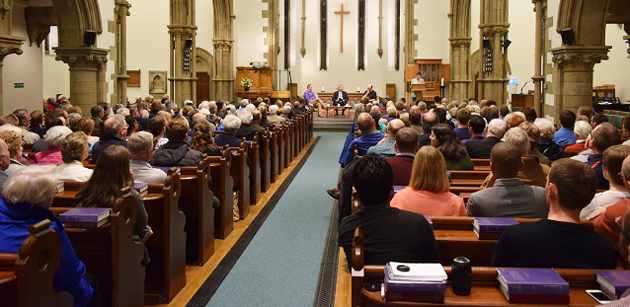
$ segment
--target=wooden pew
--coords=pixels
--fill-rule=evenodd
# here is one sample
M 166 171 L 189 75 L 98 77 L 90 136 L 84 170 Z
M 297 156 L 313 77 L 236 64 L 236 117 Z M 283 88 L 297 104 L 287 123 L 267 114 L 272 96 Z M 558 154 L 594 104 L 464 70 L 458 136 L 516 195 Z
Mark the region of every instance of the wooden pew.
M 364 284 L 375 284 L 380 285 L 383 279 L 383 265 L 364 265 L 364 258 L 363 241 L 361 229 L 357 228 L 353 239 L 351 288 L 352 306 L 412 306 L 427 305 L 422 303 L 402 302 L 387 302 L 380 296 L 380 292 L 370 292 L 365 289 Z M 469 296 L 456 296 L 450 286 L 446 288 L 444 306 L 501 306 L 509 304 L 499 288 L 496 268 L 488 267 L 479 267 L 473 266 L 472 273 L 473 285 Z M 584 289 L 598 289 L 599 285 L 596 280 L 596 270 L 584 269 L 555 269 L 570 285 L 570 306 L 594 306 L 598 303 L 588 296 Z M 452 269 L 448 266 L 443 267 L 449 276 Z
M 280 132 L 276 126 L 270 132 L 269 136 L 271 160 L 271 183 L 275 183 L 278 179 L 281 172 L 282 157 L 281 157 L 279 148 L 280 140 Z
M 451 185 L 456 186 L 481 186 L 484 182 L 491 171 L 450 171 L 450 181 Z
M 0 298 L 2 306 L 33 307 L 45 306 L 58 307 L 73 307 L 73 297 L 70 293 L 63 291 L 56 292 L 53 287 L 53 278 L 61 263 L 61 244 L 55 231 L 50 228 L 51 220 L 45 220 L 29 227 L 29 234 L 22 244 L 18 254 L 0 254 Z
M 145 268 L 141 264 L 144 253 L 144 247 L 140 241 L 133 239 L 132 235 L 137 213 L 137 207 L 134 200 L 131 196 L 129 188 L 124 188 L 123 193 L 123 198 L 112 205 L 113 210 L 108 223 L 97 229 L 66 228 L 66 232 L 80 260 L 85 264 L 87 271 L 94 275 L 98 281 L 103 295 L 103 306 L 121 307 L 126 306 L 144 306 L 144 294 Z M 73 208 L 66 207 L 64 208 L 50 208 L 56 215 L 65 212 Z M 58 200 L 56 195 L 53 205 Z
M 256 205 L 261 198 L 261 192 L 262 194 L 261 185 L 261 171 L 260 142 L 260 138 L 257 132 L 254 137 L 252 142 L 247 142 L 247 151 L 249 171 L 250 185 L 250 205 Z
M 490 171 L 490 159 L 471 159 L 473 163 L 475 172 L 476 171 Z
M 268 130 L 265 130 L 263 134 L 260 137 L 260 145 L 261 167 L 261 191 L 266 192 L 270 189 L 271 181 L 271 159 L 272 161 L 270 146 L 270 134 Z
M 291 149 L 292 145 L 291 138 L 292 133 L 291 128 L 291 124 L 287 122 L 283 125 L 284 132 L 285 130 L 284 137 L 284 145 L 283 149 L 284 161 L 284 169 L 290 168 L 289 167 L 289 166 L 292 160 Z
M 276 138 L 277 144 L 278 166 L 278 176 L 279 176 L 284 172 L 285 166 L 285 158 L 284 149 L 286 145 L 285 142 L 285 136 L 286 132 L 282 126 L 278 126 L 274 128 L 277 134 L 277 140 Z
M 239 192 L 238 198 L 238 202 L 240 218 L 243 219 L 249 215 L 250 209 L 250 180 L 249 176 L 250 172 L 248 164 L 247 143 L 243 137 L 243 140 L 238 148 L 226 146 L 223 150 L 226 151 L 232 151 L 232 162 L 230 166 L 230 173 L 233 179 L 233 190 Z
M 182 179 L 182 192 L 179 204 L 186 216 L 187 243 L 186 241 L 187 260 L 201 266 L 210 259 L 214 252 L 215 213 L 212 207 L 213 199 L 213 192 L 210 185 L 211 178 L 210 174 L 211 170 L 210 165 L 211 159 L 205 156 L 196 167 L 188 166 L 180 168 Z
M 210 172 L 212 180 L 211 189 L 214 195 L 216 195 L 220 202 L 219 212 L 215 216 L 215 238 L 224 239 L 233 231 L 232 211 L 233 213 L 233 180 L 230 174 L 230 166 L 232 162 L 232 154 L 230 150 L 224 150 L 221 157 L 210 157 Z

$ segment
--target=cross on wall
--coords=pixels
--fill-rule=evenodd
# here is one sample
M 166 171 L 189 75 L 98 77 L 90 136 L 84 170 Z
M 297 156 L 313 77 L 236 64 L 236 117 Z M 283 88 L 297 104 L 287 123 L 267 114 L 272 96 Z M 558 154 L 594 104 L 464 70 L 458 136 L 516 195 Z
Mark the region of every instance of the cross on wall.
M 343 37 L 344 19 L 344 15 L 350 14 L 350 12 L 344 10 L 344 5 L 342 2 L 341 6 L 341 10 L 340 11 L 336 11 L 333 13 L 340 15 L 341 17 L 340 36 L 340 52 L 343 53 Z

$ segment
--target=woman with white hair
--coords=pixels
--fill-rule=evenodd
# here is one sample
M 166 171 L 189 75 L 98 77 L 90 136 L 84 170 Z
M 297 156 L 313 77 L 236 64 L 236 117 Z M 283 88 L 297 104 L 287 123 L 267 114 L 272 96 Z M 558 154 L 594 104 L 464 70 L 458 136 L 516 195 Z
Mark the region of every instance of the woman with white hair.
M 57 291 L 68 291 L 73 297 L 75 306 L 87 306 L 90 302 L 94 289 L 84 277 L 86 273 L 86 267 L 78 258 L 60 220 L 49 210 L 56 192 L 56 179 L 52 172 L 53 167 L 47 166 L 30 166 L 22 169 L 9 178 L 4 186 L 0 203 L 0 253 L 6 253 L 15 254 L 19 253 L 22 242 L 30 235 L 28 230 L 31 225 L 46 220 L 50 221 L 50 228 L 54 230 L 61 245 L 61 258 L 60 265 L 55 274 L 52 287 Z M 37 295 L 36 292 L 29 295 Z
M 551 160 L 557 160 L 563 158 L 564 154 L 562 148 L 557 144 L 553 141 L 555 132 L 555 128 L 550 120 L 542 118 L 538 118 L 533 122 L 540 129 L 541 138 L 538 145 L 538 150 L 544 155 Z
M 91 177 L 94 170 L 84 167 L 83 162 L 88 157 L 89 145 L 87 136 L 82 130 L 69 135 L 61 142 L 60 147 L 63 163 L 55 168 L 59 180 L 79 182 L 87 182 Z
M 566 147 L 564 151 L 566 155 L 574 155 L 583 151 L 586 149 L 585 144 L 586 144 L 586 140 L 593 128 L 588 121 L 579 120 L 575 123 L 574 128 L 574 133 L 577 140 L 575 144 Z
M 283 117 L 278 115 L 278 110 L 279 110 L 278 106 L 274 105 L 270 105 L 268 109 L 268 113 L 267 118 L 268 122 L 274 125 L 281 125 L 285 123 L 287 119 Z
M 48 146 L 44 151 L 40 152 L 35 155 L 35 161 L 38 163 L 59 165 L 63 163 L 63 159 L 61 151 L 59 147 L 61 143 L 68 135 L 72 133 L 71 129 L 65 126 L 54 126 L 48 130 L 44 138 L 45 142 Z
M 220 147 L 227 145 L 231 147 L 240 147 L 241 140 L 235 137 L 236 132 L 238 131 L 241 125 L 241 119 L 234 115 L 227 115 L 223 121 L 224 130 L 224 134 L 217 134 L 214 140 L 216 145 Z

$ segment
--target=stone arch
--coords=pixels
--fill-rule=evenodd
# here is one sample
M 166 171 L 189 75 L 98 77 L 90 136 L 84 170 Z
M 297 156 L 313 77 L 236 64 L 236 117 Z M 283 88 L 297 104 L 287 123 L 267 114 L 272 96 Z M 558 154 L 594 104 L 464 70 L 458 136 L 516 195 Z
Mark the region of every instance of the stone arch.
M 605 40 L 606 16 L 610 0 L 562 0 L 560 4 L 557 30 L 568 28 L 572 28 L 575 33 L 575 45 L 580 46 L 604 46 Z
M 100 35 L 103 31 L 101 17 L 98 0 L 51 0 L 58 21 L 59 43 L 59 47 L 80 47 L 84 46 L 84 34 L 86 30 L 93 31 Z

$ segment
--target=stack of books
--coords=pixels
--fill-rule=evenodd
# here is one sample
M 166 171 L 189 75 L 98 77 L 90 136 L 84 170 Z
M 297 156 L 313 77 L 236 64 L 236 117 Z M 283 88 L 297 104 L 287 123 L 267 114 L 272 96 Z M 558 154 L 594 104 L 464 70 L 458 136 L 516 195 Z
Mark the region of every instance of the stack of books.
M 502 292 L 510 303 L 533 304 L 569 304 L 570 300 L 569 291 L 569 283 L 564 280 L 557 272 L 552 269 L 497 269 L 499 285 Z
M 475 217 L 473 220 L 473 230 L 479 239 L 490 240 L 494 240 L 498 239 L 505 228 L 519 223 L 513 218 L 484 217 Z
M 141 197 L 144 197 L 148 192 L 148 184 L 146 183 L 137 182 L 135 183 L 133 188 L 139 193 Z
M 630 289 L 630 271 L 597 271 L 597 281 L 600 285 L 601 291 L 613 300 L 617 300 L 626 290 Z
M 405 301 L 429 303 L 436 303 L 440 304 L 444 302 L 444 294 L 446 290 L 446 285 L 447 275 L 440 263 L 421 264 L 413 263 L 409 263 L 389 262 L 385 267 L 384 272 L 384 297 L 386 301 Z
M 109 220 L 110 212 L 110 208 L 74 208 L 64 213 L 60 214 L 60 219 L 66 227 L 77 228 L 99 228 Z

